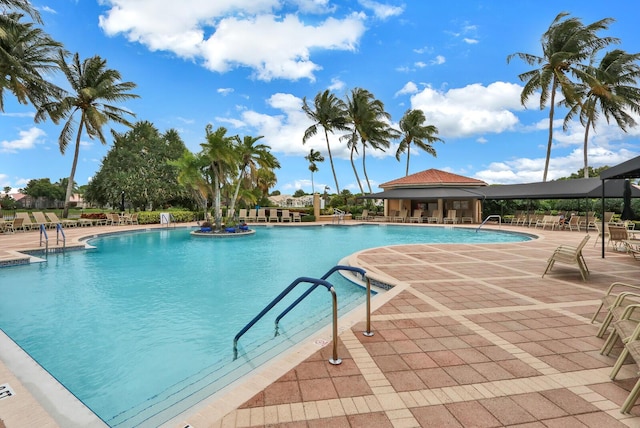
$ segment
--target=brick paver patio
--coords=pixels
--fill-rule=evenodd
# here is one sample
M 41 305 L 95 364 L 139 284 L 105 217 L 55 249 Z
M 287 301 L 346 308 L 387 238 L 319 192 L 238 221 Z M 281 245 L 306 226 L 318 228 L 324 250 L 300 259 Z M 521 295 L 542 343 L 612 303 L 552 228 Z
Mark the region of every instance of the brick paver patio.
M 577 244 L 585 232 L 547 231 L 505 226 L 501 229 L 539 233 L 540 239 L 523 243 L 480 245 L 459 244 L 405 245 L 365 250 L 350 257 L 349 262 L 394 285 L 394 289 L 373 298 L 372 337 L 364 337 L 363 309 L 341 320 L 338 352 L 343 364 L 336 366 L 329 364 L 331 349 L 328 332 L 322 332 L 197 406 L 168 425 L 179 427 L 257 426 L 316 427 L 402 427 L 425 426 L 493 427 L 508 426 L 545 427 L 609 427 L 640 426 L 640 405 L 633 408 L 631 415 L 623 415 L 618 410 L 638 378 L 636 364 L 627 364 L 613 382 L 608 376 L 620 349 L 619 345 L 609 357 L 598 353 L 605 339 L 595 337 L 598 325 L 588 323 L 605 289 L 615 280 L 638 284 L 640 264 L 628 255 L 607 249 L 605 260 L 600 257 L 600 245 L 587 244 L 584 253 L 591 275 L 583 282 L 576 267 L 557 264 L 549 275 L 541 278 L 548 257 L 559 244 Z M 25 425 L 36 411 L 15 415 L 9 406 L 0 400 L 0 417 L 8 427 Z M 19 247 L 30 233 L 0 236 L 0 259 L 5 249 Z M 0 363 L 0 383 L 18 381 Z M 93 232 L 68 229 L 70 241 Z M 99 230 L 124 230 L 113 225 Z M 52 419 L 47 426 L 56 426 Z

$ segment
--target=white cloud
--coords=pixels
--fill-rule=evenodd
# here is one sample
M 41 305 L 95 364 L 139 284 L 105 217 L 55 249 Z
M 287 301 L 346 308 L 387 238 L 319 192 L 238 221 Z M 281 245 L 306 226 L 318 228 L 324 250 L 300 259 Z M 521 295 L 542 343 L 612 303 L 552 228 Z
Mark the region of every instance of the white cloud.
M 418 68 L 423 68 L 427 66 L 427 64 L 421 61 L 419 61 L 414 63 L 414 66 Z
M 394 16 L 397 16 L 403 13 L 405 7 L 398 7 L 380 3 L 375 1 L 369 0 L 359 0 L 359 3 L 364 7 L 372 10 L 375 16 L 380 19 L 384 20 Z
M 254 69 L 254 78 L 267 81 L 278 78 L 296 80 L 304 78 L 314 81 L 314 73 L 321 68 L 311 60 L 311 50 L 355 50 L 364 31 L 363 14 L 353 13 L 341 18 L 328 17 L 323 22 L 313 18 L 313 24 L 305 24 L 303 15 L 294 13 L 282 15 L 276 13 L 284 6 L 279 0 L 219 0 L 215 1 L 187 0 L 180 2 L 165 1 L 160 7 L 157 0 L 103 0 L 112 7 L 100 18 L 100 27 L 109 35 L 123 34 L 129 40 L 143 44 L 153 51 L 160 50 L 172 52 L 182 58 L 199 60 L 210 70 L 222 73 L 242 66 Z M 325 0 L 298 0 L 293 3 L 304 13 L 332 12 Z
M 466 38 L 463 38 L 463 41 L 468 44 L 477 44 L 480 42 L 476 39 L 468 38 L 464 37 Z
M 218 88 L 217 91 L 217 93 L 222 94 L 220 95 L 226 96 L 229 94 L 234 92 L 234 89 L 232 88 Z
M 12 117 L 17 118 L 31 118 L 35 117 L 35 112 L 24 112 L 6 113 L 2 112 L 1 114 L 0 112 L 0 116 Z
M 520 95 L 522 87 L 516 84 L 501 82 L 496 82 L 486 86 L 479 84 L 474 84 L 459 88 L 451 89 L 445 92 L 428 87 L 411 97 L 412 108 L 422 109 L 427 117 L 427 121 L 437 126 L 440 134 L 443 138 L 472 136 L 476 134 L 497 133 L 512 129 L 518 124 L 518 117 L 509 110 L 522 110 L 523 108 L 520 104 Z
M 414 82 L 410 81 L 403 86 L 403 88 L 396 92 L 395 95 L 396 97 L 400 95 L 409 94 L 414 94 L 418 92 L 418 88 L 416 84 Z
M 332 78 L 331 81 L 331 85 L 326 89 L 328 89 L 333 92 L 334 91 L 339 91 L 345 88 L 346 84 L 346 83 L 338 78 Z
M 446 62 L 446 58 L 445 57 L 441 55 L 437 55 L 435 59 L 431 60 L 431 64 L 434 65 L 440 65 L 445 63 Z
M 507 184 L 541 182 L 543 177 L 545 158 L 532 159 L 528 158 L 518 158 L 501 162 L 491 163 L 487 168 L 476 173 L 474 177 L 485 181 L 490 184 Z M 552 180 L 568 176 L 584 167 L 583 153 L 581 148 L 577 148 L 564 156 L 551 156 L 547 179 Z M 596 168 L 607 165 L 612 166 L 625 161 L 638 155 L 638 153 L 624 149 L 614 151 L 599 146 L 589 147 L 589 166 Z
M 43 143 L 42 139 L 46 134 L 42 129 L 35 127 L 29 128 L 31 129 L 19 131 L 19 138 L 11 141 L 6 140 L 0 141 L 0 152 L 15 153 L 21 150 L 26 150 L 34 148 L 38 144 Z

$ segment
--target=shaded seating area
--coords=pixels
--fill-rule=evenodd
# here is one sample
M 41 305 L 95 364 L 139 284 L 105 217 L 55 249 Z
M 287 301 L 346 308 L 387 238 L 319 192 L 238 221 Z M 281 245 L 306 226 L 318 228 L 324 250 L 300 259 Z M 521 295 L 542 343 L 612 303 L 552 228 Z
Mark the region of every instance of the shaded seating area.
M 586 235 L 577 246 L 561 245 L 557 248 L 548 260 L 546 269 L 542 275 L 543 278 L 548 272 L 550 272 L 556 262 L 573 265 L 577 265 L 583 280 L 586 281 L 589 271 L 583 256 L 582 251 L 587 242 L 590 238 L 590 235 Z

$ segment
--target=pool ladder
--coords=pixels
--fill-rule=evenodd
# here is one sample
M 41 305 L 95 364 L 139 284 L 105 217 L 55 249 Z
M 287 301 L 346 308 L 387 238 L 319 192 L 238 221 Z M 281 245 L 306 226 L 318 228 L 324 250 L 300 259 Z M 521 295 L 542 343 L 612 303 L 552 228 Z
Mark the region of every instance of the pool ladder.
M 278 324 L 280 320 L 319 286 L 323 286 L 332 294 L 333 314 L 333 352 L 329 362 L 334 365 L 341 364 L 341 360 L 337 354 L 337 339 L 338 335 L 337 316 L 337 295 L 332 284 L 327 281 L 328 277 L 337 271 L 351 271 L 359 274 L 366 280 L 367 288 L 367 321 L 366 326 L 367 330 L 363 334 L 366 336 L 372 336 L 370 325 L 370 280 L 366 275 L 366 271 L 360 268 L 341 265 L 337 265 L 332 268 L 320 278 L 300 277 L 295 280 L 287 287 L 275 298 L 234 337 L 233 346 L 234 360 L 238 359 L 238 351 L 237 346 L 238 340 L 279 302 L 297 286 L 301 283 L 307 283 L 311 285 L 307 290 L 282 312 L 278 316 L 275 321 L 275 336 L 278 336 Z
M 497 218 L 498 220 L 498 224 L 501 225 L 501 216 L 499 215 L 490 215 L 476 228 L 476 232 L 478 232 L 483 225 L 490 219 L 493 218 Z
M 334 213 L 332 217 L 332 223 L 335 223 L 340 224 L 340 222 L 345 223 L 345 216 L 346 212 L 336 208 L 334 208 Z
M 59 245 L 60 240 L 62 240 L 62 250 L 64 251 L 66 247 L 66 237 L 64 233 L 63 229 L 60 223 L 56 223 L 56 245 Z M 45 254 L 48 254 L 49 249 L 48 244 L 48 235 L 44 224 L 40 224 L 39 230 L 40 232 L 40 246 L 42 246 L 44 240 L 45 246 Z

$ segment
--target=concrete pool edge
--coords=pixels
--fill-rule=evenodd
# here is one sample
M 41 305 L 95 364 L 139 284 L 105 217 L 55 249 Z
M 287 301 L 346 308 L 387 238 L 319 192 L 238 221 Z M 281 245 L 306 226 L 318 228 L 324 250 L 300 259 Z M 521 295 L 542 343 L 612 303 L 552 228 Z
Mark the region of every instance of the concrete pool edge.
M 19 383 L 15 384 L 11 383 L 11 387 L 16 391 L 16 397 L 27 392 L 36 403 L 29 403 L 29 397 L 23 397 L 31 413 L 42 411 L 43 414 L 38 416 L 39 420 L 51 419 L 61 426 L 73 428 L 90 427 L 108 427 L 105 423 L 51 375 L 9 337 L 4 331 L 0 328 L 0 360 Z M 10 426 L 14 425 L 3 414 L 4 422 Z

